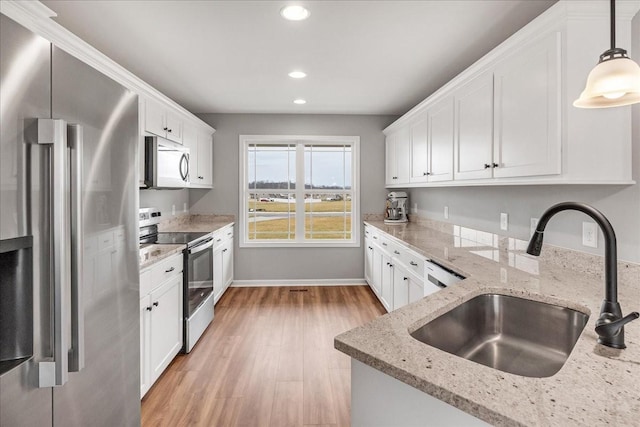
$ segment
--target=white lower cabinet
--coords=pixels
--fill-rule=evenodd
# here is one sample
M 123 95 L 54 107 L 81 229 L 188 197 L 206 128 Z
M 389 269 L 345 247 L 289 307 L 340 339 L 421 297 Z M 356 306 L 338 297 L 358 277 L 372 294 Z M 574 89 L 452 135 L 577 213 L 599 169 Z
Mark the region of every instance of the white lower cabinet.
M 141 397 L 145 394 L 179 352 L 183 344 L 183 255 L 180 253 L 160 262 L 141 272 L 140 283 L 141 294 L 140 305 L 140 317 Z
M 234 273 L 233 262 L 234 244 L 234 228 L 233 225 L 214 233 L 213 264 L 213 268 L 214 304 L 218 301 L 233 281 Z
M 400 242 L 387 235 L 374 227 L 367 224 L 365 228 L 365 254 L 364 259 L 365 265 L 364 272 L 366 281 L 387 311 L 391 311 L 423 298 L 424 278 L 424 257 L 405 246 Z

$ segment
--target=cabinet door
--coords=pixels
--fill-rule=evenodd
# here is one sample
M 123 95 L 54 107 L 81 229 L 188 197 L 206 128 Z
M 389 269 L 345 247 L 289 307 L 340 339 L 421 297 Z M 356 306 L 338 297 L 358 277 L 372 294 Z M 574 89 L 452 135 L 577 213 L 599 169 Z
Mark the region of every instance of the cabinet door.
M 399 130 L 395 142 L 396 146 L 395 150 L 396 170 L 396 177 L 395 184 L 406 184 L 410 182 L 411 156 L 411 130 L 408 126 Z
M 150 337 L 151 381 L 155 381 L 169 364 L 182 347 L 183 320 L 182 315 L 182 295 L 183 279 L 181 274 L 168 280 L 156 290 L 151 293 L 151 314 Z
M 518 52 L 498 65 L 495 72 L 494 161 L 498 166 L 494 171 L 494 177 L 512 177 L 557 174 L 561 172 L 560 106 L 562 92 L 560 88 L 560 53 L 561 46 L 560 33 L 554 33 L 544 39 Z
M 365 263 L 364 268 L 364 273 L 365 279 L 370 286 L 372 285 L 373 275 L 373 247 L 370 239 L 365 239 L 365 247 L 364 245 L 365 254 L 364 259 Z
M 222 250 L 223 279 L 223 293 L 225 289 L 226 290 L 233 280 L 233 238 L 229 238 L 231 239 L 227 239 Z
M 393 311 L 408 304 L 409 302 L 409 275 L 407 271 L 399 265 L 395 264 L 393 268 Z
M 166 116 L 166 138 L 172 141 L 182 144 L 183 142 L 183 123 L 180 117 L 171 111 L 167 111 Z
M 492 167 L 493 156 L 492 152 L 493 138 L 493 73 L 485 73 L 457 91 L 454 96 L 455 102 L 455 118 L 456 124 L 454 170 L 455 180 L 488 178 L 492 176 Z
M 411 137 L 410 135 L 411 149 L 410 157 L 411 159 L 411 171 L 410 182 L 412 183 L 427 182 L 429 173 L 428 162 L 428 118 L 426 116 L 411 126 Z
M 415 277 L 416 276 L 409 276 L 408 287 L 409 295 L 408 297 L 409 301 L 407 302 L 412 303 L 419 300 L 419 299 L 423 298 L 424 294 L 424 285 L 423 281 Z
M 218 301 L 222 295 L 224 291 L 224 275 L 223 268 L 224 270 L 223 246 L 218 246 L 214 249 L 213 256 L 213 282 L 214 304 Z
M 197 174 L 192 175 L 192 183 L 197 183 L 195 184 L 212 187 L 213 183 L 213 178 L 212 174 L 213 170 L 212 145 L 212 140 L 211 136 L 200 132 L 197 139 Z
M 382 253 L 382 277 L 380 298 L 383 305 L 388 312 L 392 310 L 393 306 L 393 280 L 394 266 L 390 257 Z
M 386 137 L 385 144 L 385 181 L 386 185 L 392 185 L 396 184 L 397 180 L 396 155 L 396 144 L 395 142 L 397 138 L 395 134 L 391 134 Z
M 141 397 L 143 397 L 149 389 L 151 385 L 150 368 L 150 326 L 151 302 L 150 296 L 147 295 L 140 299 L 140 373 Z
M 145 131 L 159 136 L 166 137 L 166 129 L 164 108 L 156 103 L 150 100 L 145 100 L 145 120 L 144 127 Z
M 454 150 L 454 105 L 452 97 L 448 97 L 433 106 L 429 112 L 429 148 L 430 152 L 429 161 L 429 182 L 453 180 Z
M 382 251 L 375 246 L 373 246 L 372 255 L 372 288 L 375 294 L 380 298 L 381 292 L 383 264 L 382 257 Z

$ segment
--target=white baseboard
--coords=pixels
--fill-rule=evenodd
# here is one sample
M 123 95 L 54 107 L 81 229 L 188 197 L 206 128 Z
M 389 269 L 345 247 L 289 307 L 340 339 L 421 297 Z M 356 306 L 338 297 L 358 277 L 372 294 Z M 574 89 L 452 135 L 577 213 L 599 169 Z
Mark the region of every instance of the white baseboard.
M 279 287 L 302 286 L 352 286 L 367 285 L 367 284 L 364 278 L 362 279 L 313 279 L 291 280 L 234 280 L 230 286 L 233 287 Z

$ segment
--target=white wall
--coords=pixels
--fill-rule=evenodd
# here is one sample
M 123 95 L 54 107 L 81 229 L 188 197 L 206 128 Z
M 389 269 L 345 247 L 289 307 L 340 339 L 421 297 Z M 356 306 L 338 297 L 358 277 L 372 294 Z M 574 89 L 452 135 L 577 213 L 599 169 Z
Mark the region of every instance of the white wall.
M 398 117 L 393 116 L 310 115 L 260 114 L 200 114 L 200 118 L 216 129 L 213 148 L 214 164 L 214 190 L 189 190 L 190 214 L 226 214 L 239 215 L 239 134 L 344 135 L 360 135 L 361 203 L 361 213 L 383 213 L 386 193 L 384 186 L 384 136 L 381 131 Z M 363 248 L 241 248 L 235 247 L 235 280 L 363 279 Z
M 640 104 L 632 106 L 633 146 L 633 178 L 638 184 L 631 186 L 568 186 L 482 187 L 415 189 L 410 191 L 411 206 L 417 201 L 420 214 L 431 218 L 525 239 L 529 239 L 530 217 L 539 217 L 544 210 L 555 203 L 563 201 L 576 201 L 588 203 L 600 210 L 607 216 L 616 231 L 618 244 L 618 255 L 621 260 L 640 263 Z M 545 242 L 559 246 L 599 254 L 604 252 L 603 238 L 601 232 L 598 239 L 599 249 L 593 249 L 581 246 L 582 221 L 592 221 L 588 216 L 575 212 L 564 212 L 551 219 L 545 233 Z M 640 13 L 633 19 L 632 44 L 629 55 L 636 61 L 640 61 Z M 499 216 L 502 211 L 509 214 L 509 230 L 505 232 L 499 229 Z M 444 220 L 443 215 L 444 206 L 449 206 L 450 216 L 449 220 Z M 625 48 L 630 46 L 619 46 Z

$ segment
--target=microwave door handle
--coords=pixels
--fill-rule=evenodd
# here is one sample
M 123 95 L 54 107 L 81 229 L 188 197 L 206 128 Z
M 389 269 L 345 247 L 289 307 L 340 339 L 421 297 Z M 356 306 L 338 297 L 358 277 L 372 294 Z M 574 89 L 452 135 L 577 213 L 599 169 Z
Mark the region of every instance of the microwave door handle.
M 180 175 L 183 181 L 187 181 L 188 180 L 189 170 L 189 160 L 188 155 L 187 153 L 183 153 L 179 164 Z M 183 168 L 183 164 L 185 165 Z M 183 174 L 183 170 L 184 168 L 184 172 Z
M 67 185 L 67 128 L 65 120 L 51 119 L 38 119 L 36 144 L 49 146 L 50 175 L 46 186 L 50 195 L 51 205 L 49 216 L 51 231 L 50 235 L 51 243 L 49 256 L 52 262 L 53 302 L 53 361 L 43 361 L 38 363 L 39 387 L 44 388 L 64 385 L 68 379 L 68 345 L 67 334 L 68 320 L 67 301 L 68 267 L 67 253 L 69 232 L 67 228 L 68 208 L 68 202 L 66 193 Z
M 81 286 L 83 275 L 83 250 L 84 246 L 83 233 L 82 189 L 83 134 L 83 127 L 77 124 L 68 125 L 68 142 L 71 155 L 70 178 L 71 212 L 70 216 L 71 228 L 71 348 L 69 352 L 69 372 L 80 372 L 84 367 L 84 355 L 85 345 L 84 334 L 83 295 Z

